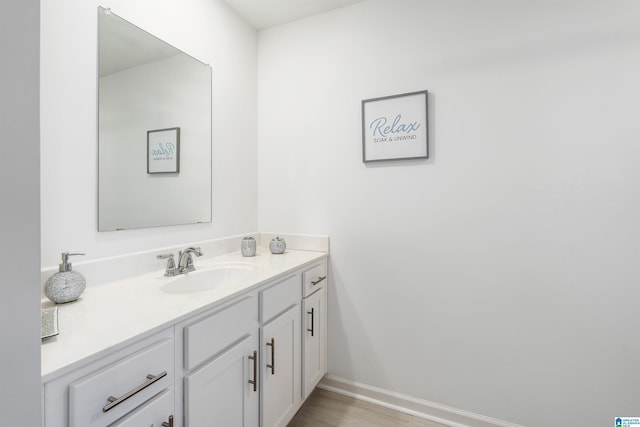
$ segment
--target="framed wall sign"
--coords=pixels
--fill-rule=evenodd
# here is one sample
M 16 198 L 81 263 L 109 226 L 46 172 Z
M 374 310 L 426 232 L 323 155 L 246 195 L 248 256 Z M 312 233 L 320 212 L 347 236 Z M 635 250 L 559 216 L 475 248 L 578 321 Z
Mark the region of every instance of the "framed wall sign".
M 151 130 L 147 132 L 147 174 L 166 173 L 176 173 L 180 172 L 180 127 L 155 130 Z
M 428 143 L 428 90 L 365 100 L 362 101 L 363 163 L 389 160 L 414 159 L 425 159 L 429 158 Z

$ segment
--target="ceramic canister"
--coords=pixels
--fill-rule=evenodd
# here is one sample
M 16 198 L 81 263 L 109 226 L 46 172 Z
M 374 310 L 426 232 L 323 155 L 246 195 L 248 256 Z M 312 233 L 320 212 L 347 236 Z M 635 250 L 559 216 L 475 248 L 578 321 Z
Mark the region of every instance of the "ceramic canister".
M 285 240 L 279 237 L 275 237 L 277 238 L 272 239 L 269 246 L 270 250 L 272 254 L 282 254 L 285 252 L 286 248 L 286 244 Z
M 251 237 L 244 237 L 241 243 L 241 248 L 242 256 L 245 257 L 251 257 L 256 255 L 256 242 L 255 238 Z

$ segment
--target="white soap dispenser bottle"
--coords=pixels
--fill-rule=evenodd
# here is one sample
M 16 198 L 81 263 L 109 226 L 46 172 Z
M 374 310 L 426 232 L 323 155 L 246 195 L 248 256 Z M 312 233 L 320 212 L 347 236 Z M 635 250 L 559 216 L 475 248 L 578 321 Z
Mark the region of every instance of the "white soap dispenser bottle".
M 85 255 L 81 253 L 70 253 L 66 252 L 62 254 L 62 262 L 59 266 L 59 272 L 48 279 L 45 285 L 45 294 L 49 299 L 58 304 L 74 301 L 83 293 L 86 287 L 86 282 L 82 274 L 72 270 L 72 264 L 68 262 L 68 256 Z

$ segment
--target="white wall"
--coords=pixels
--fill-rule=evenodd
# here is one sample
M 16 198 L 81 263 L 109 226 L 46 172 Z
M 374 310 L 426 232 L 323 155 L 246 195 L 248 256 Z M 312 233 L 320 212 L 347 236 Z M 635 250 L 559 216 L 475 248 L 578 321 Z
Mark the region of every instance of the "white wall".
M 0 256 L 2 262 L 2 275 L 0 279 L 0 320 L 3 348 L 0 352 L 0 410 L 3 425 L 22 426 L 36 426 L 41 424 L 40 346 L 39 293 L 39 277 L 40 257 L 37 249 L 40 241 L 39 176 L 39 0 L 23 0 L 4 3 L 0 21 L 0 55 L 3 59 L 0 69 L 0 128 L 2 132 L 2 153 L 0 157 Z
M 631 0 L 599 1 L 416 0 L 370 1 L 259 33 L 259 229 L 331 235 L 330 374 L 497 418 L 530 426 L 611 425 L 614 416 L 638 414 L 640 344 L 636 311 L 640 296 L 638 258 L 640 251 L 640 180 L 637 107 L 640 89 L 640 3 Z M 364 165 L 361 161 L 361 99 L 429 89 L 431 156 L 430 160 Z
M 256 64 L 257 35 L 255 31 L 237 17 L 222 0 L 150 1 L 104 0 L 95 2 L 80 0 L 51 0 L 42 2 L 41 108 L 42 142 L 42 266 L 56 265 L 61 251 L 83 251 L 88 259 L 254 231 L 257 227 L 256 134 L 257 97 Z M 213 84 L 213 177 L 213 223 L 110 232 L 97 232 L 97 159 L 96 124 L 97 5 L 112 8 L 113 12 L 199 59 L 211 63 Z

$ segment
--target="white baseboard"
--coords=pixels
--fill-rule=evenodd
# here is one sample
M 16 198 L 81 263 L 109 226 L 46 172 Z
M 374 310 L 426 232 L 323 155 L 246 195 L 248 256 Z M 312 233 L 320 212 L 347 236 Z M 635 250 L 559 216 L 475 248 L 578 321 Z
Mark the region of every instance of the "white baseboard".
M 345 395 L 414 416 L 452 427 L 525 427 L 519 425 L 436 403 L 411 397 L 380 388 L 331 375 L 327 375 L 318 384 L 319 388 Z

